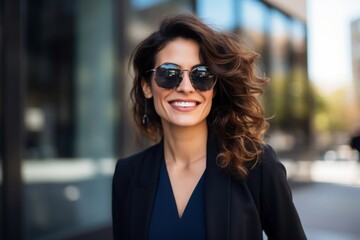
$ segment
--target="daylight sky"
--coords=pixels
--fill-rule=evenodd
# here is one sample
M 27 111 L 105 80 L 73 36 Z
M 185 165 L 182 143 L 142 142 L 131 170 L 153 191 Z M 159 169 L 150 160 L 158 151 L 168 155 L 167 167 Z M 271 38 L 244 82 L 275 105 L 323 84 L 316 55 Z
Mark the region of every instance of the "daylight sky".
M 348 85 L 352 82 L 351 49 L 351 38 L 350 23 L 352 20 L 360 18 L 360 0 L 307 0 L 308 43 L 309 77 L 317 85 L 335 88 L 344 84 Z

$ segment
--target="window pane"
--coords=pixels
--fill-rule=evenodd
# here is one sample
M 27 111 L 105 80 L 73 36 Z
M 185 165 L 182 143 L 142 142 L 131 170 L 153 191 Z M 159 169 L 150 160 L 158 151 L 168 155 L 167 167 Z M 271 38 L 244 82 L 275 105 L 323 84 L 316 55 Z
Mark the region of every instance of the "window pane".
M 257 0 L 242 0 L 239 4 L 240 10 L 239 8 L 241 15 L 240 13 L 239 19 L 240 17 L 240 25 L 242 28 L 249 29 L 253 29 L 257 31 L 264 31 L 264 27 L 267 15 L 268 10 L 267 6 L 263 3 Z
M 246 42 L 246 43 L 263 56 L 264 56 L 265 52 L 266 45 L 268 40 L 267 37 L 266 25 L 269 14 L 269 10 L 267 6 L 263 3 L 259 1 L 255 0 L 245 0 L 243 1 L 239 1 L 239 21 L 240 19 L 239 26 L 241 36 Z
M 26 2 L 26 36 L 27 90 L 25 108 L 25 141 L 23 167 L 23 176 L 25 187 L 25 239 L 61 239 L 85 231 L 111 225 L 111 180 L 116 153 L 115 132 L 114 58 L 113 21 L 112 16 L 113 8 L 111 0 L 98 1 L 76 0 L 40 0 Z
M 217 28 L 221 30 L 232 30 L 236 25 L 235 12 L 233 9 L 233 0 L 222 0 L 220 5 L 218 0 L 196 0 L 197 5 L 196 7 L 197 11 L 197 15 L 202 19 L 208 24 Z
M 270 31 L 271 35 L 272 50 L 271 55 L 272 53 L 272 75 L 275 75 L 276 77 L 280 77 L 284 75 L 288 69 L 288 65 L 287 57 L 290 38 L 289 40 L 289 33 L 288 31 L 289 27 L 289 23 L 287 18 L 283 14 L 276 10 L 272 10 Z

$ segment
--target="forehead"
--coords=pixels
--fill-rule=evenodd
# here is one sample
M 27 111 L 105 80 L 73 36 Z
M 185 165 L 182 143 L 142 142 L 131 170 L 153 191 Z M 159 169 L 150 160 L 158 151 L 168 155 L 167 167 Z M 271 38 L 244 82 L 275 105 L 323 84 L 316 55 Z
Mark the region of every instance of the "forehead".
M 200 64 L 200 46 L 196 41 L 189 39 L 180 38 L 176 38 L 165 45 L 157 54 L 155 60 L 155 65 L 158 66 L 164 63 L 174 63 L 184 68 L 191 67 L 195 65 Z

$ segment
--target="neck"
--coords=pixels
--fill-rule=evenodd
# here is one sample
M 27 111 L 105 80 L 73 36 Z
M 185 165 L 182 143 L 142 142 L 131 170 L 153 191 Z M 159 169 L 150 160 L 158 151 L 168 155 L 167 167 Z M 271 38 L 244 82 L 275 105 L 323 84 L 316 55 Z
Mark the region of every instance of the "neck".
M 206 123 L 199 126 L 192 128 L 188 127 L 176 128 L 172 128 L 170 129 L 164 128 L 164 153 L 166 162 L 172 164 L 180 164 L 185 166 L 189 166 L 193 163 L 203 160 L 206 160 L 206 148 L 207 138 L 208 132 Z

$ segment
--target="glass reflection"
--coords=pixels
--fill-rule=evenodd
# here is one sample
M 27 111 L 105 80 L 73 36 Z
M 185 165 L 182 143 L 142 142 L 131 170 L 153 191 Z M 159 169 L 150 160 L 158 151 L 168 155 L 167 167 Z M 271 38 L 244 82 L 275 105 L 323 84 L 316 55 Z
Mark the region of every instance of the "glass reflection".
M 22 172 L 25 185 L 24 199 L 25 219 L 25 239 L 62 239 L 70 237 L 75 234 L 111 224 L 111 178 L 114 166 L 115 150 L 115 96 L 113 91 L 114 83 L 114 44 L 112 10 L 112 0 L 90 2 L 85 0 L 71 1 L 44 0 L 42 1 L 28 1 L 26 5 L 26 30 L 27 94 L 24 117 L 25 139 L 25 148 Z
M 220 5 L 218 0 L 197 0 L 196 3 L 197 15 L 207 23 L 218 28 L 222 30 L 233 30 L 236 25 L 236 11 L 234 11 L 233 5 L 234 1 L 230 0 L 223 0 Z
M 131 0 L 131 4 L 133 8 L 138 10 L 143 9 L 149 8 L 156 5 L 166 2 L 170 2 L 172 0 Z
M 240 24 L 238 30 L 240 34 L 242 39 L 253 49 L 261 54 L 264 60 L 266 67 L 269 63 L 267 57 L 267 53 L 269 46 L 266 44 L 269 44 L 268 33 L 266 30 L 267 19 L 269 14 L 269 10 L 267 6 L 259 1 L 253 0 L 246 0 L 244 1 L 239 1 L 239 13 Z
M 283 14 L 276 10 L 271 10 L 271 26 L 270 30 L 271 36 L 272 42 L 271 40 L 272 45 L 271 49 L 272 61 L 271 63 L 272 75 L 278 78 L 284 78 L 285 73 L 288 69 L 288 61 L 287 54 L 288 56 L 289 32 L 289 20 Z
M 239 1 L 239 5 L 240 17 L 239 15 L 240 21 L 240 26 L 243 28 L 247 29 L 251 29 L 254 31 L 264 31 L 265 22 L 267 17 L 267 13 L 268 9 L 267 6 L 259 1 L 255 0 L 241 0 L 243 1 Z

